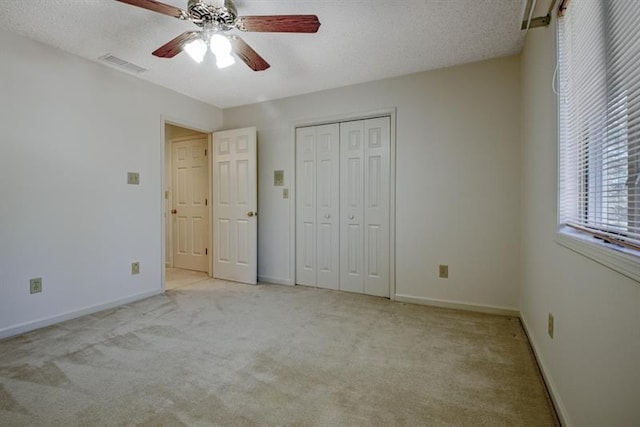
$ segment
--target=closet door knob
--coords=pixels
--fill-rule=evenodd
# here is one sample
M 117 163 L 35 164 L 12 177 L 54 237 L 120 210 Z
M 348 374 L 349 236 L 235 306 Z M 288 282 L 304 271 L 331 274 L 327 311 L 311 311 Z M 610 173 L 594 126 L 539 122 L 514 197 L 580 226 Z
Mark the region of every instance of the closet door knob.
M 352 214 L 350 216 L 349 214 L 349 219 L 352 220 L 356 217 Z
M 330 219 L 331 217 L 331 215 L 329 214 L 325 214 L 324 217 L 326 219 Z

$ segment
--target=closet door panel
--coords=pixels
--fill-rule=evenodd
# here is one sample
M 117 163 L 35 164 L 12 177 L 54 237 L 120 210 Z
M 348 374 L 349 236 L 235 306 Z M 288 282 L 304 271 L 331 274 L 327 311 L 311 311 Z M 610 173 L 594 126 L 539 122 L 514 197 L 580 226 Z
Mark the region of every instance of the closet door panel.
M 340 136 L 338 124 L 330 124 L 316 127 L 316 167 L 317 196 L 316 200 L 317 212 L 316 222 L 317 226 L 317 286 L 322 288 L 339 289 L 339 189 L 339 154 Z
M 364 293 L 364 196 L 364 121 L 359 121 L 340 123 L 340 186 L 341 190 L 340 203 L 340 252 L 341 256 L 340 273 L 340 290 Z
M 317 256 L 316 245 L 317 228 L 316 223 L 316 130 L 312 127 L 300 128 L 296 130 L 296 283 L 305 285 L 316 286 L 317 280 L 316 275 L 317 267 L 316 260 Z
M 364 121 L 364 175 L 365 179 L 364 202 L 364 252 L 364 293 L 372 295 L 389 297 L 389 248 L 390 244 L 389 223 L 389 195 L 390 191 L 389 176 L 390 154 L 390 117 L 383 117 Z

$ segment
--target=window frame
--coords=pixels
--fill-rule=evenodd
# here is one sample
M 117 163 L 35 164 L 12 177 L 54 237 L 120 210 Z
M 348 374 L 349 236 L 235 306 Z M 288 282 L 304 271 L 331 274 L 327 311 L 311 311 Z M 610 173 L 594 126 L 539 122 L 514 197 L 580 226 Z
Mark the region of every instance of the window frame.
M 561 223 L 561 203 L 562 199 L 560 181 L 562 174 L 561 154 L 562 142 L 561 97 L 557 93 L 556 100 L 556 117 L 557 121 L 556 134 L 556 158 L 557 162 L 556 189 L 556 229 L 555 242 L 560 245 L 611 269 L 640 283 L 640 249 L 620 245 L 603 239 L 595 234 Z M 556 64 L 560 65 L 560 18 L 567 6 L 568 1 L 562 1 L 558 9 L 558 15 L 555 20 Z M 559 86 L 560 83 L 557 68 L 553 78 Z

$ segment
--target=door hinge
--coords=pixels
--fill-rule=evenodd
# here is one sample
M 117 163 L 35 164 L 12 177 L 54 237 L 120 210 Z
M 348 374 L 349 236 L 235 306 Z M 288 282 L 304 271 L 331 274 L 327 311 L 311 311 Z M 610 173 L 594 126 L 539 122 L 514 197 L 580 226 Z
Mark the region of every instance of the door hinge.
M 205 248 L 205 255 L 208 255 L 208 248 Z
M 205 198 L 205 206 L 208 206 L 208 200 L 209 199 Z
M 204 152 L 205 158 L 207 155 L 207 149 L 205 149 Z

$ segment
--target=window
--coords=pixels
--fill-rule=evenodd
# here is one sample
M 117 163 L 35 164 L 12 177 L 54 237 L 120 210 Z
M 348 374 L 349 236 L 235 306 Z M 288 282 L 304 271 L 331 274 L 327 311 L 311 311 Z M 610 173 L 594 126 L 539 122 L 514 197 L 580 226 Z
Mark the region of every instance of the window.
M 561 4 L 558 23 L 559 151 L 559 225 L 564 234 L 593 242 L 600 246 L 640 256 L 640 30 L 640 0 L 565 0 Z

